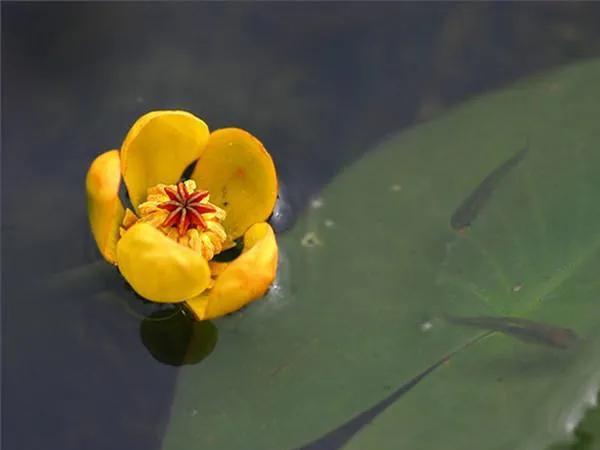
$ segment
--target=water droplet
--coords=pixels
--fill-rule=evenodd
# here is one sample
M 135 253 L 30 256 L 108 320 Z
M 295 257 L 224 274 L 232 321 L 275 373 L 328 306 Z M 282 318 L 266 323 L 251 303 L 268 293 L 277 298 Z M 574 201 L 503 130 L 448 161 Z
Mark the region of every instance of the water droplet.
M 310 248 L 322 245 L 322 242 L 314 232 L 309 232 L 304 235 L 304 236 L 301 241 L 301 245 L 305 247 Z
M 313 209 L 317 209 L 322 207 L 324 203 L 323 199 L 319 197 L 318 197 L 314 199 L 313 199 L 310 204 Z
M 432 329 L 433 327 L 433 325 L 431 321 L 427 321 L 421 324 L 421 330 L 425 332 L 426 332 Z
M 287 189 L 283 183 L 279 180 L 279 191 L 277 200 L 272 214 L 269 220 L 270 225 L 272 226 L 276 233 L 281 233 L 291 228 L 294 222 L 294 212 L 289 200 L 287 193 Z

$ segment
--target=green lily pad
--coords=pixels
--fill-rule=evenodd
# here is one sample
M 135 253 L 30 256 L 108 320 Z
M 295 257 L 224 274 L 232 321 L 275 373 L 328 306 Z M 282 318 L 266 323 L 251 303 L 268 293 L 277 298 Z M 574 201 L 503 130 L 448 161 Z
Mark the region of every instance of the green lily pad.
M 575 329 L 582 340 L 567 350 L 527 344 L 497 332 L 462 350 L 431 371 L 365 426 L 357 428 L 344 449 L 516 449 L 543 448 L 570 437 L 600 383 L 600 281 L 600 129 L 598 121 L 600 62 L 582 63 L 469 102 L 437 120 L 417 127 L 387 141 L 338 176 L 290 231 L 279 238 L 282 256 L 279 280 L 267 297 L 235 315 L 214 322 L 220 335 L 215 351 L 199 365 L 181 368 L 164 448 L 169 450 L 214 448 L 276 450 L 298 448 L 316 440 L 387 397 L 393 391 L 455 350 L 480 337 L 483 331 L 447 323 L 442 315 L 511 315 Z M 501 179 L 464 234 L 456 233 L 448 223 L 455 210 L 485 177 L 527 144 L 530 152 Z

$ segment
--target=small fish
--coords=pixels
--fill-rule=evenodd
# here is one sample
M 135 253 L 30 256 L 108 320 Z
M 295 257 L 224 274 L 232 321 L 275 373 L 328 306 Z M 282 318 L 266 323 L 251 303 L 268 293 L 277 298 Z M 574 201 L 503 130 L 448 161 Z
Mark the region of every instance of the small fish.
M 500 332 L 518 339 L 525 342 L 548 346 L 556 348 L 565 349 L 569 347 L 575 342 L 579 340 L 579 336 L 572 330 L 552 325 L 514 317 L 494 317 L 490 316 L 468 317 L 458 317 L 446 315 L 445 318 L 449 323 L 481 329 L 490 330 Z
M 464 201 L 460 205 L 453 214 L 450 221 L 451 227 L 455 230 L 461 232 L 465 230 L 476 218 L 489 200 L 493 192 L 502 180 L 512 169 L 518 165 L 525 156 L 529 149 L 528 144 L 525 147 L 488 174 Z

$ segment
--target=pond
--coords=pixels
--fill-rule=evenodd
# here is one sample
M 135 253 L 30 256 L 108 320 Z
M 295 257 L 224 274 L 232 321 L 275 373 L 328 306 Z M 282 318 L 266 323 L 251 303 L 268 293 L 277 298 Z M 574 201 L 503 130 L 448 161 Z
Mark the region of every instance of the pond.
M 589 448 L 598 444 L 598 410 L 593 411 L 600 381 L 597 266 L 600 262 L 600 157 L 596 121 L 600 92 L 595 81 L 600 74 L 600 5 L 592 3 L 133 3 L 2 3 L 2 446 L 7 449 L 304 449 Z M 145 112 L 165 109 L 190 110 L 214 129 L 233 126 L 248 130 L 262 141 L 274 159 L 280 184 L 278 205 L 271 221 L 277 233 L 280 257 L 277 278 L 266 297 L 233 314 L 205 323 L 140 299 L 112 267 L 103 262 L 89 230 L 84 181 L 91 161 L 103 151 L 119 148 L 130 126 Z

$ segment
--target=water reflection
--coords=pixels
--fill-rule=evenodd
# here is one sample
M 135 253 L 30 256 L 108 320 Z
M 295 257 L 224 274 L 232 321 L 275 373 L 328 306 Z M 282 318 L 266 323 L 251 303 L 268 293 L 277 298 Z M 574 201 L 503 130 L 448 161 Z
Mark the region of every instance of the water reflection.
M 162 363 L 175 366 L 198 363 L 211 354 L 217 344 L 218 336 L 217 328 L 209 321 L 197 322 L 184 308 L 178 307 L 173 311 L 157 311 L 142 321 L 140 325 L 140 335 L 143 343 L 155 359 Z
M 114 267 L 102 261 L 55 275 L 43 283 L 43 291 L 56 295 L 79 298 L 88 295 L 96 307 L 119 311 L 127 321 L 138 322 L 141 341 L 154 359 L 164 364 L 175 366 L 198 363 L 208 356 L 216 346 L 218 334 L 217 329 L 210 321 L 196 321 L 182 304 L 157 303 L 148 301 L 139 296 L 123 279 Z

